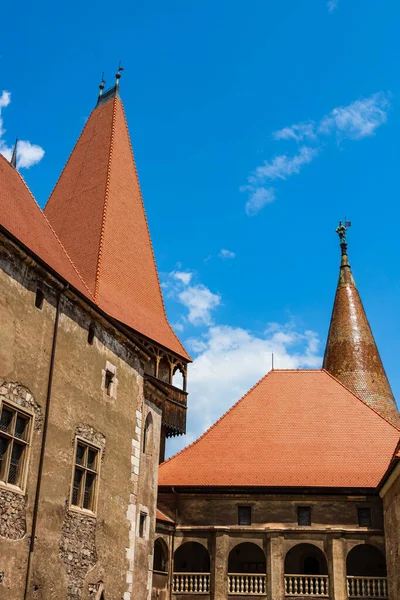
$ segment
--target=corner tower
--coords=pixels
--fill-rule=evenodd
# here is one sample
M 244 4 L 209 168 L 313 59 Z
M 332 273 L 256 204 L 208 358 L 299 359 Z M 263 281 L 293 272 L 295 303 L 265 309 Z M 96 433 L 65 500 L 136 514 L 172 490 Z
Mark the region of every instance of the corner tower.
M 340 238 L 341 260 L 339 277 L 328 336 L 324 357 L 323 368 L 330 373 L 354 393 L 387 419 L 396 424 L 400 425 L 400 417 L 392 391 L 358 291 L 353 277 L 347 254 L 346 227 L 340 220 L 339 226 L 336 230 Z

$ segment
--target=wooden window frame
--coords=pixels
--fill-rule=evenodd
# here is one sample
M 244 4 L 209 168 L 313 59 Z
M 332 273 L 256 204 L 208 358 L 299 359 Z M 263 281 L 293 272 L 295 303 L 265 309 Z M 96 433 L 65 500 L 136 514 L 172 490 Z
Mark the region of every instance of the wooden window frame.
M 14 413 L 12 418 L 13 426 L 13 434 L 0 430 L 0 437 L 12 440 L 6 453 L 6 466 L 2 469 L 7 475 L 4 480 L 1 472 L 0 474 L 0 487 L 20 494 L 25 494 L 26 490 L 28 473 L 28 466 L 30 461 L 30 457 L 35 416 L 33 412 L 10 401 L 6 400 L 0 398 L 0 416 L 4 407 Z M 9 473 L 12 450 L 15 441 L 20 444 L 24 444 L 25 448 L 23 452 L 23 457 L 21 462 L 18 466 L 20 473 L 18 484 L 13 484 L 6 481 L 9 477 Z M 25 439 L 20 438 L 15 435 L 15 425 L 18 414 L 19 414 L 28 421 L 25 435 Z
M 100 446 L 80 436 L 75 436 L 71 482 L 69 500 L 69 508 L 71 511 L 86 514 L 93 516 L 97 515 L 98 500 L 100 476 L 101 467 L 102 449 Z M 79 465 L 76 461 L 77 457 L 77 450 L 79 444 L 80 444 L 86 447 L 85 456 L 89 448 L 95 450 L 97 453 L 96 469 L 91 469 L 86 466 Z M 92 507 L 89 509 L 83 507 L 83 497 L 87 473 L 88 472 L 95 473 L 95 488 L 93 494 L 93 500 Z M 74 483 L 75 473 L 77 466 L 79 470 L 83 471 L 83 482 L 80 486 L 80 499 L 79 501 L 82 506 L 73 503 Z

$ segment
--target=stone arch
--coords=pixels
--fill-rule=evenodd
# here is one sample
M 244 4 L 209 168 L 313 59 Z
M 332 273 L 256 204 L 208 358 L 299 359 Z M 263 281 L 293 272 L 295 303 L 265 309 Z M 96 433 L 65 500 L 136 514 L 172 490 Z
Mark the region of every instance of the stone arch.
M 293 546 L 287 553 L 285 559 L 285 574 L 310 575 L 328 575 L 328 570 L 327 561 L 324 552 L 319 548 L 313 544 L 307 543 L 303 543 Z
M 165 573 L 168 571 L 168 567 L 169 553 L 167 545 L 162 538 L 157 538 L 154 543 L 153 564 L 153 571 Z
M 266 574 L 266 558 L 263 549 L 258 545 L 252 542 L 242 542 L 233 547 L 229 553 L 228 562 L 228 573 L 253 573 Z
M 184 390 L 185 390 L 185 374 L 183 370 L 180 366 L 181 365 L 176 365 L 173 372 L 172 383 L 173 386 L 179 389 Z
M 174 556 L 174 572 L 183 573 L 187 572 L 198 573 L 210 573 L 210 554 L 204 545 L 198 542 L 185 542 L 176 549 Z
M 386 577 L 386 561 L 384 553 L 376 546 L 369 544 L 358 544 L 349 551 L 346 561 L 346 566 L 347 576 Z

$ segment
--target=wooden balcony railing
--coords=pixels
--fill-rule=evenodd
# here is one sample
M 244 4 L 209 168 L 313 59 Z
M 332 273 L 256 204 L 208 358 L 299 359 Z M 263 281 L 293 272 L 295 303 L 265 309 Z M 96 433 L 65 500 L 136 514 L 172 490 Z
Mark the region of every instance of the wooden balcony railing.
M 285 575 L 285 596 L 288 597 L 308 596 L 318 598 L 329 598 L 329 577 L 326 575 L 295 575 Z
M 167 428 L 167 436 L 186 433 L 187 392 L 180 389 L 149 374 L 145 374 L 144 385 L 144 391 L 146 399 L 149 400 L 162 410 L 162 422 Z
M 232 573 L 228 575 L 228 594 L 233 595 L 266 595 L 266 590 L 267 582 L 266 575 L 262 574 L 256 574 Z
M 367 577 L 347 576 L 347 586 L 349 598 L 372 599 L 387 599 L 388 597 L 387 577 Z
M 210 590 L 210 573 L 185 573 L 175 572 L 173 575 L 173 594 L 209 594 Z

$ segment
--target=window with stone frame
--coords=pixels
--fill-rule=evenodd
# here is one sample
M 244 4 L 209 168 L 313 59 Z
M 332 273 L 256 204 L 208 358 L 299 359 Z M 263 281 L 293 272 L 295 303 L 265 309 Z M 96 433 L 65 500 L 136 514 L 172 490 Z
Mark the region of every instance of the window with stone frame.
M 32 415 L 23 411 L 11 404 L 4 402 L 0 404 L 0 481 L 5 484 L 19 487 L 21 489 L 25 489 L 27 463 L 31 432 L 32 424 Z
M 247 505 L 248 506 L 238 506 L 238 524 L 241 525 L 251 525 L 251 506 Z
M 307 506 L 298 506 L 297 509 L 297 515 L 298 525 L 301 526 L 311 526 L 312 522 L 311 517 L 311 507 Z
M 97 505 L 97 497 L 101 449 L 80 438 L 76 438 L 75 447 L 75 456 L 71 496 L 71 506 L 77 508 L 90 511 L 95 513 Z

